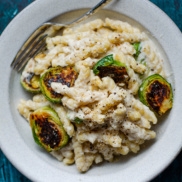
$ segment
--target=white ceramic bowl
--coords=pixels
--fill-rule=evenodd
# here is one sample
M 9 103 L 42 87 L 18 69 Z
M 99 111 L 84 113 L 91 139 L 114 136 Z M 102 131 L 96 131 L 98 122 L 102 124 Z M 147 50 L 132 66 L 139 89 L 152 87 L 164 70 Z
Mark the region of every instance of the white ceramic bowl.
M 107 17 L 119 19 L 126 21 L 144 30 L 156 43 L 160 52 L 164 57 L 166 70 L 170 77 L 170 81 L 175 89 L 174 94 L 174 104 L 173 108 L 167 116 L 160 122 L 156 128 L 157 133 L 157 137 L 155 141 L 149 143 L 136 155 L 124 156 L 122 161 L 111 163 L 107 163 L 91 168 L 86 174 L 80 174 L 74 165 L 70 166 L 66 166 L 49 155 L 38 147 L 33 141 L 30 128 L 23 118 L 19 114 L 17 110 L 17 105 L 20 98 L 27 98 L 29 97 L 20 86 L 19 79 L 20 75 L 16 72 L 11 70 L 10 64 L 19 49 L 23 43 L 33 31 L 42 23 L 58 16 L 54 21 L 65 22 L 71 20 L 85 12 L 85 8 L 89 8 L 98 3 L 98 0 L 82 0 L 82 3 L 78 0 L 40 0 L 33 3 L 22 11 L 7 27 L 0 38 L 0 55 L 1 59 L 0 74 L 1 72 L 0 81 L 1 88 L 0 101 L 0 141 L 1 149 L 18 170 L 33 181 L 49 181 L 53 182 L 62 181 L 79 181 L 90 182 L 97 181 L 101 182 L 118 181 L 148 181 L 158 174 L 173 160 L 180 150 L 182 145 L 182 124 L 181 119 L 182 113 L 180 107 L 182 100 L 182 93 L 181 95 L 182 85 L 181 73 L 182 65 L 182 48 L 181 44 L 182 40 L 182 36 L 180 31 L 170 19 L 159 9 L 147 0 L 114 0 L 106 9 L 99 12 L 91 18 L 100 17 L 102 18 Z

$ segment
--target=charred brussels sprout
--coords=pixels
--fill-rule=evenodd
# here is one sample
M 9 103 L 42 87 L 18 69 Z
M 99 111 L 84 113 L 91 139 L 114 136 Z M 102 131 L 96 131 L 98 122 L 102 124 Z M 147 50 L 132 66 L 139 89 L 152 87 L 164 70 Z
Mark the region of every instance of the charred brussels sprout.
M 30 126 L 31 126 L 34 139 L 37 144 L 44 148 L 49 152 L 60 149 L 68 143 L 69 138 L 63 127 L 61 122 L 57 114 L 52 108 L 48 107 L 44 107 L 37 110 L 30 114 L 30 119 L 29 117 L 30 122 Z
M 20 81 L 22 86 L 23 86 L 24 89 L 30 92 L 35 93 L 39 93 L 40 91 L 40 87 L 39 82 L 40 76 L 38 75 L 33 74 L 35 73 L 26 73 L 26 75 L 23 75 L 22 73 Z
M 122 63 L 119 61 L 113 59 L 113 55 L 112 54 L 105 57 L 100 60 L 94 65 L 93 70 L 94 74 L 95 74 L 101 77 L 101 78 L 104 77 L 108 76 L 112 78 L 115 82 L 116 83 L 123 83 L 121 82 L 127 83 L 129 79 L 128 73 L 127 72 L 126 65 Z
M 51 68 L 49 69 L 41 76 L 40 81 L 40 87 L 42 92 L 49 101 L 56 103 L 60 103 L 62 98 L 62 95 L 58 93 L 55 92 L 51 87 L 51 83 L 54 82 L 63 83 L 61 84 L 66 85 L 69 87 L 73 86 L 74 83 L 77 77 L 77 73 L 73 68 L 69 67 L 54 67 L 56 68 Z
M 142 102 L 150 108 L 156 113 L 160 115 L 164 114 L 165 112 L 171 108 L 172 108 L 173 102 L 173 94 L 171 84 L 166 81 L 163 77 L 157 74 L 154 74 L 145 79 L 141 85 L 139 89 L 139 97 L 141 101 Z

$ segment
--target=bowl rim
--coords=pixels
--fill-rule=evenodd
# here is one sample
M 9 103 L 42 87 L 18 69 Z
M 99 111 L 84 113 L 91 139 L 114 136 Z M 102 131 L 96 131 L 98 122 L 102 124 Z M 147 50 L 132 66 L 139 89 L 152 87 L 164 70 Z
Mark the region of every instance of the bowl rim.
M 134 171 L 132 168 L 132 178 L 136 181 L 147 181 L 152 179 L 168 166 L 180 151 L 182 146 L 182 135 L 180 131 L 182 124 L 179 120 L 180 108 L 180 102 L 182 102 L 182 97 L 180 93 L 182 82 L 180 79 L 180 70 L 182 66 L 180 59 L 182 56 L 182 51 L 180 52 L 182 37 L 181 32 L 170 18 L 161 10 L 149 1 L 143 0 L 130 0 L 130 2 L 127 0 L 120 1 L 116 0 L 105 8 L 119 12 L 120 10 L 125 15 L 131 18 L 136 19 L 145 14 L 139 21 L 143 25 L 149 30 L 151 30 L 152 34 L 157 38 L 167 54 L 169 60 L 175 59 L 175 65 L 172 61 L 171 63 L 172 70 L 175 70 L 174 75 L 175 94 L 174 95 L 174 106 L 172 112 L 170 113 L 172 122 L 169 123 L 167 130 L 171 131 L 160 139 L 160 147 L 156 141 L 156 146 L 151 148 L 151 152 L 153 151 L 156 157 L 151 163 Z M 0 72 L 3 73 L 6 69 L 7 79 L 0 78 L 0 82 L 2 86 L 3 93 L 1 94 L 0 99 L 3 104 L 0 105 L 0 118 L 2 118 L 0 125 L 3 129 L 0 133 L 0 145 L 3 152 L 16 168 L 31 180 L 36 181 L 43 181 L 48 180 L 56 181 L 60 180 L 60 175 L 58 175 L 54 168 L 48 167 L 46 161 L 37 162 L 41 160 L 32 153 L 18 132 L 17 127 L 13 121 L 12 115 L 4 115 L 10 108 L 11 103 L 10 96 L 10 80 L 13 73 L 8 64 L 3 64 L 0 68 Z M 99 1 L 95 0 L 90 1 L 86 0 L 82 4 L 78 3 L 69 3 L 65 0 L 60 1 L 58 0 L 41 0 L 32 3 L 17 15 L 9 24 L 0 37 L 0 54 L 4 60 L 12 60 L 21 45 L 31 33 L 33 28 L 37 27 L 42 23 L 62 13 L 66 13 L 75 9 L 79 9 L 91 7 Z M 62 172 L 62 178 L 71 179 L 89 181 L 98 181 L 102 180 L 109 181 L 115 177 L 113 173 L 105 177 L 97 175 L 96 176 L 84 174 L 82 175 L 79 174 L 70 176 L 70 174 L 66 172 Z M 172 146 L 166 152 L 160 151 L 161 155 L 157 154 L 155 147 L 162 148 L 167 150 L 166 140 Z M 13 51 L 5 53 L 5 47 L 13 40 L 11 47 Z M 122 180 L 126 181 L 130 179 L 126 170 L 123 173 Z M 16 143 L 9 140 L 13 137 L 9 135 L 12 134 L 16 137 Z M 153 22 L 151 24 L 145 23 L 152 17 Z M 30 162 L 40 165 L 38 167 L 29 165 Z M 45 167 L 49 170 L 51 175 L 43 171 Z M 145 161 L 149 161 L 145 157 L 144 161 L 139 163 L 139 164 L 143 165 Z M 36 19 L 29 19 L 36 13 Z M 141 170 L 145 170 L 146 174 L 141 174 Z M 21 145 L 21 150 L 16 146 Z M 157 161 L 161 161 L 157 164 L 155 162 Z M 129 12 L 125 10 L 129 8 Z M 26 22 L 30 22 L 27 26 Z M 21 26 L 21 30 L 17 29 Z M 155 165 L 155 169 L 151 168 Z M 44 173 L 44 177 L 40 175 Z M 9 149 L 12 147 L 13 151 Z M 120 6 L 117 6 L 119 2 Z M 133 6 L 128 6 L 129 4 Z M 141 11 L 136 11 L 140 9 Z

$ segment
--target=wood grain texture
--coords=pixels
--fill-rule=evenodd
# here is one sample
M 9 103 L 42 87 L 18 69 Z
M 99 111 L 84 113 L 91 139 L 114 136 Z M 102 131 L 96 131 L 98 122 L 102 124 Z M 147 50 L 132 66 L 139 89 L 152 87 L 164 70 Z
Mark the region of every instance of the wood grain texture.
M 0 0 L 0 35 L 10 21 L 25 7 L 30 4 L 34 0 Z M 182 0 L 149 0 L 152 2 L 166 13 L 175 23 L 179 28 L 182 32 Z M 0 150 L 0 182 L 28 182 L 30 181 L 15 168 L 13 166 L 4 155 Z M 169 166 L 159 175 L 154 179 L 153 178 L 152 182 L 182 182 L 182 151 Z

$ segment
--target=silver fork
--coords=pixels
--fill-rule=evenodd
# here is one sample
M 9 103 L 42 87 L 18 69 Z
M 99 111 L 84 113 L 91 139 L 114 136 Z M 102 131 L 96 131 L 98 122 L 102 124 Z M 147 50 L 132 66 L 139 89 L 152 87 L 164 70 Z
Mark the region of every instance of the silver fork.
M 28 60 L 32 58 L 39 53 L 46 47 L 46 43 L 45 41 L 46 37 L 51 36 L 49 37 L 56 35 L 56 33 L 64 28 L 72 27 L 77 24 L 86 19 L 95 13 L 100 9 L 113 0 L 101 0 L 100 2 L 86 13 L 77 19 L 72 22 L 67 24 L 63 24 L 57 23 L 47 22 L 43 24 L 34 31 L 22 46 L 16 55 L 14 59 L 11 64 L 11 67 L 16 70 L 19 71 L 23 68 L 28 61 Z M 51 31 L 48 31 L 48 29 L 50 30 L 51 28 Z

